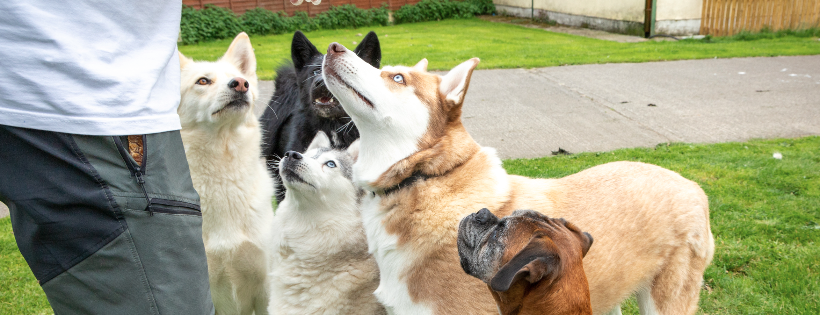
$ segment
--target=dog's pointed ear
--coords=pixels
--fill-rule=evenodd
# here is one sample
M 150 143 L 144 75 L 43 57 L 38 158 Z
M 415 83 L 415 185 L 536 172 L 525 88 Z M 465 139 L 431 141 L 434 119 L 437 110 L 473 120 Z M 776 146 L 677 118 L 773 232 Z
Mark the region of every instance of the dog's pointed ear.
M 376 68 L 376 69 L 380 69 L 381 55 L 380 42 L 375 32 L 370 31 L 364 38 L 359 45 L 355 48 L 354 53 L 366 62 Z
M 534 283 L 540 281 L 554 281 L 561 272 L 561 264 L 556 245 L 547 237 L 535 237 L 529 241 L 527 246 L 518 253 L 508 262 L 503 266 L 499 270 L 492 278 L 489 284 L 494 291 L 501 292 L 507 291 L 516 282 L 523 279 L 530 283 Z
M 327 148 L 331 147 L 331 143 L 330 140 L 326 134 L 326 133 L 320 130 L 321 131 L 318 131 L 314 138 L 308 147 L 305 151 L 308 151 L 317 148 Z
M 415 70 L 423 72 L 427 72 L 428 62 L 429 61 L 425 58 L 424 58 L 421 60 L 415 65 L 413 67 Z
M 360 140 L 358 139 L 351 143 L 350 145 L 347 149 L 346 152 L 350 155 L 354 162 L 358 160 L 360 145 Z
M 180 52 L 178 52 L 178 54 L 180 65 L 180 69 L 184 69 L 189 63 L 193 62 L 193 60 L 185 56 Z
M 291 49 L 291 57 L 295 68 L 298 72 L 311 62 L 314 56 L 319 55 L 323 55 L 318 50 L 307 38 L 301 31 L 296 31 L 293 37 Z
M 479 58 L 473 58 L 460 64 L 451 70 L 443 77 L 439 86 L 440 93 L 444 96 L 447 101 L 451 101 L 455 104 L 460 104 L 463 102 L 470 80 L 472 73 L 480 61 Z
M 330 134 L 330 141 L 331 147 L 336 147 L 340 145 L 341 141 L 338 133 L 334 131 L 331 131 Z
M 239 69 L 244 76 L 248 78 L 256 76 L 256 61 L 253 48 L 249 38 L 245 32 L 241 32 L 235 37 L 225 54 L 220 60 L 224 60 L 232 64 Z

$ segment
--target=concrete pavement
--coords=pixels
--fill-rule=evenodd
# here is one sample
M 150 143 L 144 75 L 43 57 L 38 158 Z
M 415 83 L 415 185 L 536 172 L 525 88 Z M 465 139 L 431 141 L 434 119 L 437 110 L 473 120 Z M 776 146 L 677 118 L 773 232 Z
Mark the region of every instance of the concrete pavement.
M 463 118 L 468 130 L 480 144 L 497 148 L 504 158 L 538 157 L 548 155 L 560 147 L 571 152 L 602 151 L 631 147 L 651 147 L 663 142 L 683 142 L 706 143 L 747 140 L 755 138 L 793 137 L 820 134 L 820 56 L 718 59 L 630 64 L 589 65 L 525 70 L 521 69 L 475 71 L 466 99 Z
M 755 138 L 795 137 L 820 134 L 820 56 L 798 56 L 792 57 L 717 59 L 625 64 L 587 65 L 530 69 L 478 70 L 474 72 L 464 105 L 463 120 L 468 130 L 480 145 L 495 147 L 503 158 L 526 158 L 547 156 L 560 147 L 570 152 L 591 152 L 633 147 L 653 147 L 659 143 L 674 142 L 708 143 L 749 140 Z M 273 92 L 273 81 L 261 81 L 257 108 L 260 115 Z M 0 217 L 6 216 L 8 210 L 0 203 Z

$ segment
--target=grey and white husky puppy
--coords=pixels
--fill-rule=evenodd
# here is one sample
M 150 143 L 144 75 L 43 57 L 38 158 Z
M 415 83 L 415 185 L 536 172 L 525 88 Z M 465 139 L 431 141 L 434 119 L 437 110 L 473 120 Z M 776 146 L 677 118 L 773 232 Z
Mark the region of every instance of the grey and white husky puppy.
M 280 161 L 279 170 L 282 181 L 287 190 L 284 200 L 278 206 L 274 220 L 275 241 L 272 249 L 275 263 L 271 275 L 271 299 L 268 311 L 273 314 L 385 314 L 385 310 L 372 294 L 379 285 L 379 272 L 375 259 L 369 254 L 358 203 L 364 191 L 352 185 L 352 166 L 358 155 L 358 141 L 353 142 L 346 150 L 332 148 L 330 139 L 320 130 L 304 153 L 288 151 Z

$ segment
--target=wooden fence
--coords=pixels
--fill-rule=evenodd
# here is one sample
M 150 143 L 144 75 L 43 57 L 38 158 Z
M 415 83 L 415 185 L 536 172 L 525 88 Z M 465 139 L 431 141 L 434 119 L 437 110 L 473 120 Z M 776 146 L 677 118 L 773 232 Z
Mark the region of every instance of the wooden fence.
M 346 4 L 352 4 L 362 9 L 367 9 L 375 7 L 381 7 L 383 3 L 387 4 L 389 10 L 396 10 L 406 4 L 416 4 L 421 0 L 323 0 L 318 6 L 311 3 L 305 2 L 298 6 L 292 5 L 289 0 L 183 0 L 183 4 L 189 6 L 200 9 L 209 4 L 230 9 L 237 14 L 243 14 L 245 11 L 260 7 L 274 12 L 283 11 L 292 16 L 297 11 L 306 11 L 310 16 L 314 16 L 319 13 L 329 10 L 330 6 L 338 6 Z
M 766 27 L 773 31 L 785 29 L 802 29 L 814 27 L 820 27 L 820 0 L 703 0 L 703 6 L 700 33 L 704 35 L 723 36 L 733 35 L 743 31 L 757 32 Z

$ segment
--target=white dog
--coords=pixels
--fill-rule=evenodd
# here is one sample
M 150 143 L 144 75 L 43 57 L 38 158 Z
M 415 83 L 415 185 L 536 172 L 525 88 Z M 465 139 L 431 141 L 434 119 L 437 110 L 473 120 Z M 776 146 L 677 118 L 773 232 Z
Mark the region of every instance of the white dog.
M 358 140 L 346 150 L 332 149 L 330 139 L 320 130 L 304 154 L 288 151 L 280 162 L 279 169 L 283 183 L 287 190 L 285 198 L 279 206 L 274 221 L 274 230 L 278 233 L 274 249 L 275 266 L 271 275 L 272 291 L 269 313 L 286 314 L 384 314 L 385 310 L 377 301 L 373 293 L 379 282 L 379 273 L 375 260 L 367 251 L 367 244 L 359 210 L 359 204 L 363 191 L 355 187 L 351 181 L 352 166 L 358 155 Z
M 271 235 L 273 182 L 261 157 L 261 130 L 252 109 L 257 96 L 256 61 L 249 38 L 242 32 L 234 40 L 223 57 L 216 62 L 195 62 L 180 54 L 181 74 L 181 101 L 178 111 L 182 126 L 181 132 L 194 186 L 200 195 L 203 218 L 203 238 L 207 257 L 212 297 L 217 314 L 266 314 L 269 296 L 267 276 L 269 272 Z

